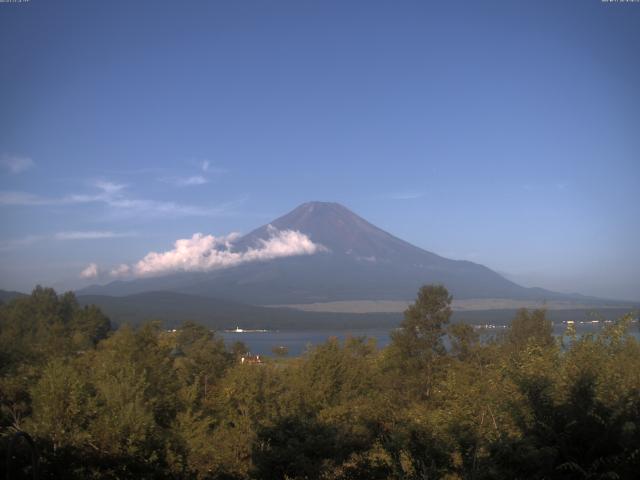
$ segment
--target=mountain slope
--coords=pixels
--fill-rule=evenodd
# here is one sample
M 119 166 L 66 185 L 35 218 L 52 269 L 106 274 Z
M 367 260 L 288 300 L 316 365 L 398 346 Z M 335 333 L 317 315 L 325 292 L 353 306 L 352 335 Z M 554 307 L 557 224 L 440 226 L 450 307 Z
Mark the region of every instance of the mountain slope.
M 14 291 L 12 291 L 0 290 L 0 302 L 5 303 L 6 303 L 16 298 L 23 297 L 27 295 L 25 294 L 20 292 Z
M 183 273 L 90 287 L 79 292 L 85 294 L 125 295 L 160 290 L 214 297 L 254 304 L 288 304 L 361 299 L 412 299 L 420 285 L 437 282 L 444 284 L 456 298 L 494 298 L 547 300 L 577 298 L 536 288 L 524 288 L 482 265 L 467 261 L 450 260 L 412 245 L 380 229 L 338 203 L 310 202 L 301 205 L 289 213 L 251 232 L 238 240 L 234 245 L 236 252 L 258 247 L 271 236 L 273 229 L 298 231 L 307 235 L 315 243 L 321 244 L 326 250 L 313 255 L 289 257 L 268 261 L 247 263 L 231 268 L 195 273 Z
M 277 329 L 357 328 L 372 327 L 392 328 L 401 320 L 401 313 L 388 313 L 366 314 L 306 312 L 287 308 L 271 308 L 248 305 L 214 298 L 162 291 L 164 292 L 148 292 L 125 296 L 89 295 L 78 295 L 78 302 L 83 305 L 98 305 L 114 323 L 135 325 L 150 320 L 161 320 L 164 327 L 171 328 L 178 326 L 185 321 L 194 321 L 218 330 L 240 327 L 246 329 L 258 328 Z

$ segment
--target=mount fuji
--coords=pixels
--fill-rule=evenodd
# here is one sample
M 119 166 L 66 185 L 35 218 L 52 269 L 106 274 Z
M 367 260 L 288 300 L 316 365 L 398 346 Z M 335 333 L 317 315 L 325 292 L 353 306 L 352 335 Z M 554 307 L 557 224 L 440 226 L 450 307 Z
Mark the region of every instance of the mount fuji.
M 262 247 L 272 237 L 274 231 L 294 231 L 305 235 L 320 248 L 312 255 L 296 255 L 248 262 L 225 268 L 194 272 L 183 272 L 126 281 L 114 281 L 105 285 L 95 285 L 79 290 L 79 294 L 122 296 L 155 291 L 165 291 L 209 297 L 259 305 L 274 305 L 356 300 L 411 300 L 420 286 L 429 283 L 440 283 L 445 285 L 456 299 L 501 299 L 543 301 L 556 300 L 590 300 L 586 296 L 562 294 L 538 288 L 526 288 L 509 280 L 487 267 L 470 261 L 448 259 L 410 244 L 377 227 L 338 203 L 320 202 L 307 202 L 288 213 L 234 241 L 231 248 L 233 252 L 245 252 Z

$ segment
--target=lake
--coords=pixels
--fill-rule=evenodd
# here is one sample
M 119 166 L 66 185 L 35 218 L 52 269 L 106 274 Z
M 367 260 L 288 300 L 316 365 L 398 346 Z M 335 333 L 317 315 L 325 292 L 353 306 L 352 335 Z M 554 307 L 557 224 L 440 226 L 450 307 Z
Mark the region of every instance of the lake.
M 254 332 L 236 332 L 230 331 L 218 332 L 228 345 L 236 341 L 243 341 L 252 354 L 263 355 L 272 355 L 272 348 L 280 346 L 287 346 L 290 356 L 302 355 L 308 346 L 317 345 L 325 342 L 332 337 L 336 337 L 341 341 L 349 337 L 367 337 L 376 339 L 378 347 L 384 347 L 390 343 L 390 329 L 370 329 L 334 330 L 290 330 Z M 596 333 L 602 329 L 603 323 L 597 324 L 587 323 L 583 324 L 576 324 L 577 335 L 582 335 L 590 333 Z M 561 336 L 566 329 L 566 324 L 554 324 L 554 332 L 555 336 Z M 485 336 L 490 336 L 505 330 L 504 327 L 496 326 L 485 331 Z M 640 333 L 637 323 L 632 324 L 630 332 L 636 338 L 640 340 Z

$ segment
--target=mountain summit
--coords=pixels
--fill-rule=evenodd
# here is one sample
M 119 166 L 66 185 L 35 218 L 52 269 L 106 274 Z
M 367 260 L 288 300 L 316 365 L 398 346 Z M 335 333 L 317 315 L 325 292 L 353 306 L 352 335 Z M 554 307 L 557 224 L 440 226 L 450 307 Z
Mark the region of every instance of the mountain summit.
M 254 230 L 233 243 L 233 251 L 239 252 L 258 249 L 273 237 L 274 232 L 290 230 L 304 234 L 314 243 L 322 246 L 318 253 L 244 263 L 233 267 L 202 272 L 177 273 L 160 277 L 115 282 L 102 286 L 95 286 L 84 289 L 81 293 L 120 295 L 162 290 L 208 296 L 256 304 L 290 304 L 345 300 L 407 300 L 413 298 L 420 285 L 431 283 L 443 283 L 456 298 L 496 298 L 538 300 L 565 299 L 564 295 L 539 289 L 519 286 L 486 267 L 472 262 L 448 259 L 410 244 L 377 227 L 338 203 L 320 202 L 307 202 L 269 223 Z
M 335 255 L 344 256 L 372 261 L 405 261 L 412 257 L 428 253 L 390 234 L 368 222 L 339 203 L 325 202 L 306 202 L 285 215 L 278 218 L 269 224 L 261 227 L 247 234 L 237 245 L 243 247 L 255 246 L 259 245 L 259 240 L 267 239 L 270 234 L 270 226 L 279 230 L 289 230 L 298 231 L 307 235 L 314 242 L 322 245 Z

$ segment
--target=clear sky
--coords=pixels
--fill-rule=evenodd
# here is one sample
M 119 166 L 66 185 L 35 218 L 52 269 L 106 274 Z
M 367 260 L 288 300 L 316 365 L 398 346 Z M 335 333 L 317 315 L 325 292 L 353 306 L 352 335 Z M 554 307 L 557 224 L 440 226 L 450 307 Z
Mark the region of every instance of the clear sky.
M 25 3 L 0 3 L 0 288 L 29 290 L 38 282 L 61 289 L 89 284 L 78 275 L 91 262 L 105 268 L 139 259 L 150 251 L 169 250 L 175 240 L 199 232 L 216 235 L 248 231 L 310 200 L 338 201 L 398 237 L 444 256 L 480 262 L 524 284 L 640 301 L 640 3 L 607 3 L 600 0 L 408 1 L 63 1 L 32 0 Z

